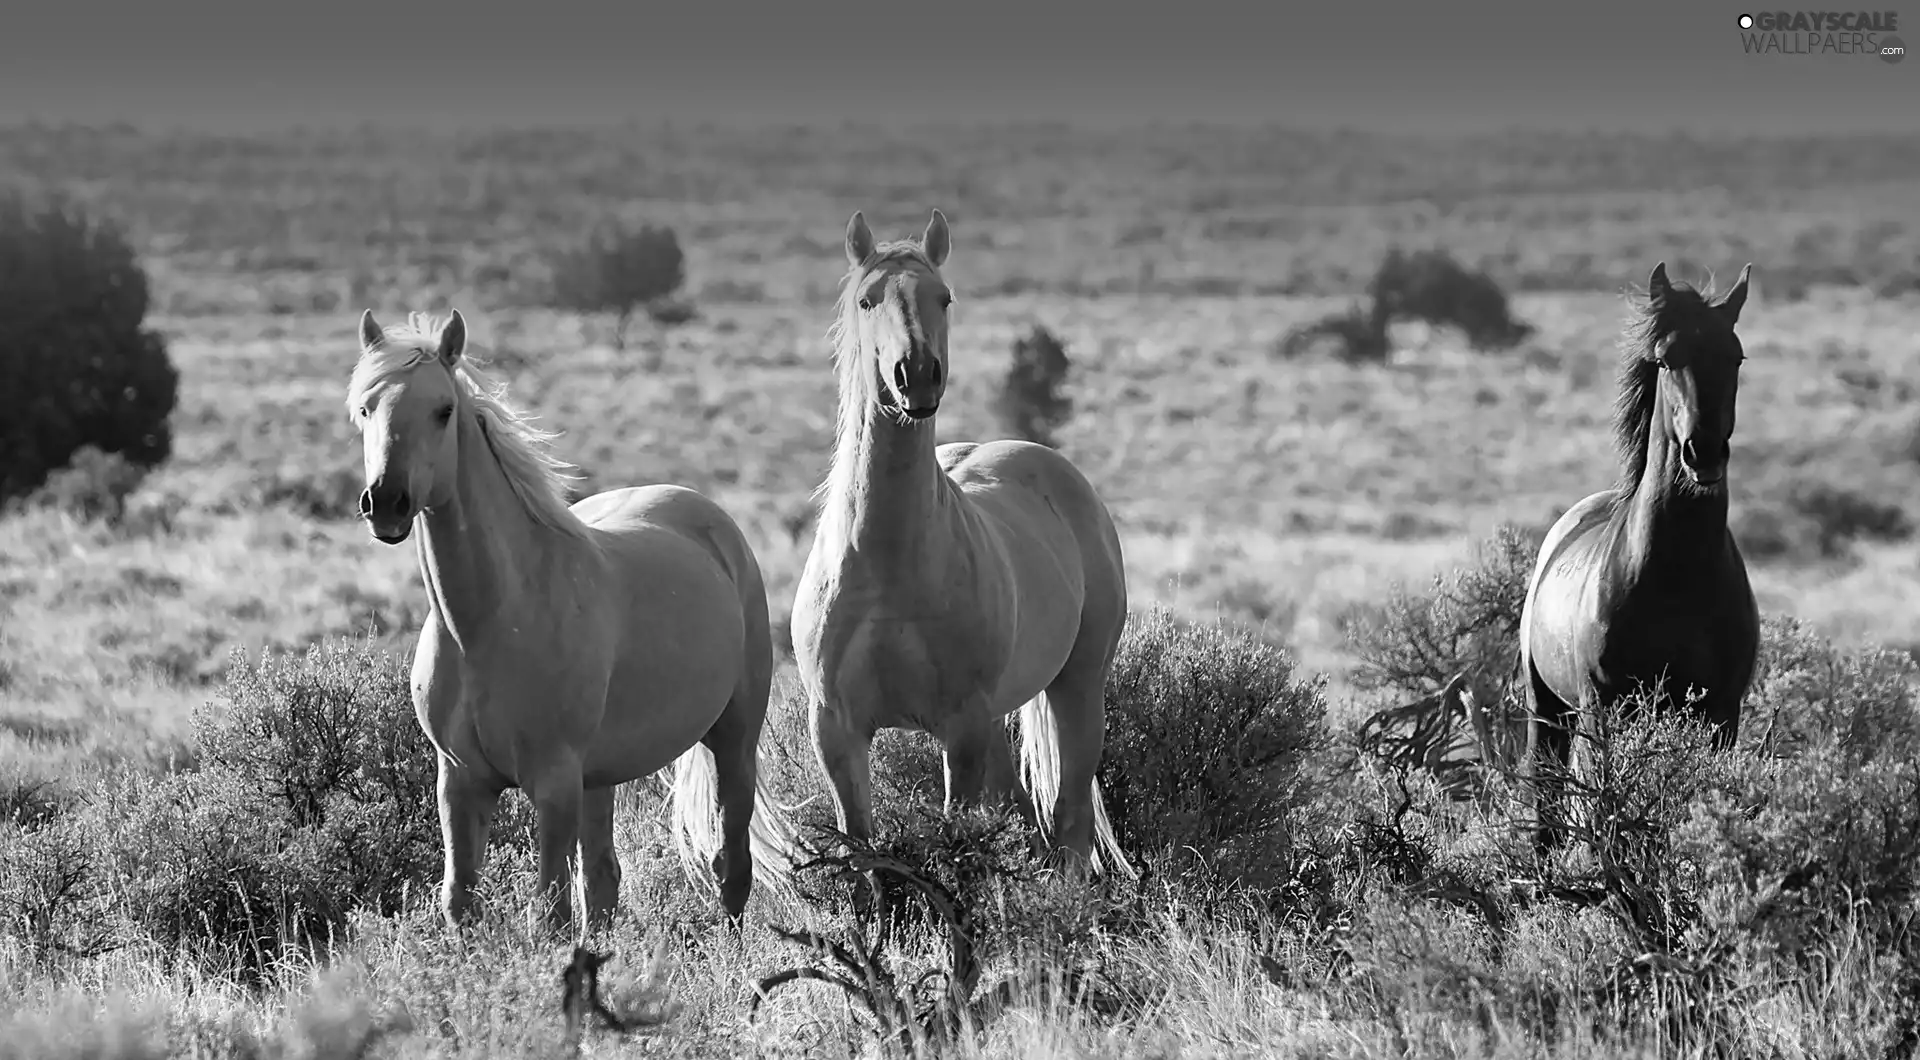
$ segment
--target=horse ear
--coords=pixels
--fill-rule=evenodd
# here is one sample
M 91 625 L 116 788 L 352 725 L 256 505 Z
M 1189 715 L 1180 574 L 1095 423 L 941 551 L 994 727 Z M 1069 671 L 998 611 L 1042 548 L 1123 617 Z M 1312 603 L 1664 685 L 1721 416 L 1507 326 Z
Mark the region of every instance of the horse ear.
M 366 309 L 363 313 L 359 326 L 359 331 L 363 349 L 370 349 L 380 344 L 384 339 L 384 330 L 376 321 L 370 309 Z
M 1722 301 L 1719 306 L 1726 318 L 1729 325 L 1736 324 L 1748 294 L 1751 263 L 1747 263 L 1741 271 L 1734 286 Z
M 856 211 L 849 221 L 846 232 L 845 249 L 850 265 L 858 267 L 864 264 L 872 254 L 875 248 L 874 238 L 862 212 Z
M 467 337 L 467 330 L 463 315 L 455 308 L 440 331 L 437 354 L 442 361 L 450 365 L 456 362 L 463 355 Z
M 930 221 L 922 240 L 923 248 L 930 262 L 937 268 L 943 265 L 951 250 L 950 230 L 944 214 L 937 208 L 932 210 Z
M 1671 291 L 1671 286 L 1666 273 L 1664 260 L 1655 266 L 1650 277 L 1648 287 L 1648 298 L 1655 306 L 1664 303 Z

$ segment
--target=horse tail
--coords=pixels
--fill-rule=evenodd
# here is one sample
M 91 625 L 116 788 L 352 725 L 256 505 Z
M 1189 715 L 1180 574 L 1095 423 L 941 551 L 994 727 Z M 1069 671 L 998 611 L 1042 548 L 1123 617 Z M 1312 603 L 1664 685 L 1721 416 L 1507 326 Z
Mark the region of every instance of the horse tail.
M 711 859 L 720 851 L 722 843 L 718 816 L 713 812 L 718 803 L 717 771 L 712 753 L 703 743 L 696 742 L 675 761 L 670 804 L 671 831 L 676 851 L 690 879 L 697 883 L 710 882 Z
M 1054 807 L 1060 793 L 1061 773 L 1058 734 L 1048 696 L 1043 690 L 1021 708 L 1021 779 L 1033 804 L 1036 818 L 1044 835 L 1052 831 Z M 1112 827 L 1097 778 L 1091 782 L 1094 843 L 1091 859 L 1095 871 L 1103 871 L 1108 861 L 1116 871 L 1129 878 L 1137 878 L 1138 872 L 1127 860 Z
M 717 771 L 712 751 L 698 741 L 676 760 L 672 788 L 671 822 L 675 848 L 690 878 L 704 886 L 712 886 L 711 861 L 722 849 Z M 789 812 L 771 794 L 764 754 L 756 747 L 757 762 L 753 810 L 748 829 L 756 885 L 781 893 L 788 892 L 798 849 L 797 828 Z

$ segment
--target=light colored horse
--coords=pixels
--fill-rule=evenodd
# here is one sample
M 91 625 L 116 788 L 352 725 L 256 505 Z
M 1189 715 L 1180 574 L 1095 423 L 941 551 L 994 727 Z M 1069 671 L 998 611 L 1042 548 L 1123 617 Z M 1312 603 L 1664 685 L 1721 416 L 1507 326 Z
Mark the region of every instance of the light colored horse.
M 838 431 L 815 540 L 797 592 L 792 622 L 796 659 L 809 702 L 817 754 L 831 783 L 841 829 L 856 840 L 871 838 L 870 744 L 881 726 L 932 733 L 944 746 L 948 804 L 997 797 L 1016 801 L 1023 781 L 1042 829 L 1097 871 L 1104 859 L 1132 874 L 1107 821 L 1095 778 L 1104 743 L 1104 685 L 1126 619 L 1127 596 L 1120 544 L 1112 519 L 1087 479 L 1063 456 L 1047 446 L 1012 440 L 935 444 L 935 416 L 947 384 L 950 290 L 939 272 L 951 249 L 947 221 L 936 209 L 921 241 L 877 244 L 860 212 L 848 224 L 845 248 L 849 263 L 832 330 L 839 387 Z M 1017 777 L 1005 722 L 1021 709 L 1022 767 Z
M 442 911 L 456 929 L 467 917 L 499 795 L 510 785 L 525 789 L 538 813 L 539 870 L 549 923 L 563 930 L 572 920 L 572 855 L 579 852 L 589 924 L 605 924 L 615 909 L 621 872 L 613 844 L 614 788 L 675 763 L 673 818 L 682 859 L 709 856 L 726 911 L 738 921 L 758 871 L 762 883 L 784 883 L 789 829 L 759 778 L 758 745 L 770 691 L 773 657 L 762 572 L 739 528 L 718 505 L 690 489 L 669 485 L 616 489 L 566 505 L 566 466 L 547 449 L 552 436 L 533 428 L 465 358 L 466 324 L 457 310 L 440 326 L 417 312 L 405 325 L 383 330 L 369 310 L 360 321 L 361 350 L 346 401 L 363 439 L 366 484 L 359 510 L 376 540 L 399 545 L 418 527 L 418 558 L 430 606 L 416 650 L 411 682 L 418 720 L 438 753 L 438 801 L 445 853 Z M 716 802 L 722 822 L 716 839 L 711 809 Z

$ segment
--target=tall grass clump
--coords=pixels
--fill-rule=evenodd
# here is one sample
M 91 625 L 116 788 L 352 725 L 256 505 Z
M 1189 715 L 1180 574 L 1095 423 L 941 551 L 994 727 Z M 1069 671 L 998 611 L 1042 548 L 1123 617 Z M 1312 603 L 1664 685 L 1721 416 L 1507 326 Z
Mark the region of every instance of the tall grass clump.
M 1029 334 L 1016 340 L 1012 347 L 1009 368 L 993 398 L 994 412 L 1010 436 L 1050 446 L 1055 445 L 1055 433 L 1071 419 L 1073 405 L 1071 397 L 1063 391 L 1071 365 L 1063 343 L 1043 326 L 1035 325 Z
M 627 326 L 636 310 L 643 310 L 659 324 L 677 324 L 691 318 L 691 308 L 671 298 L 685 283 L 685 257 L 674 230 L 668 227 L 647 225 L 632 229 L 608 225 L 591 234 L 585 245 L 558 256 L 553 265 L 551 300 L 554 307 L 580 313 L 611 313 L 615 316 L 614 345 L 624 351 Z
M 142 327 L 149 307 L 148 278 L 119 230 L 60 200 L 13 192 L 0 194 L 0 503 L 30 495 L 85 448 L 106 454 L 134 477 L 165 461 L 171 451 L 170 417 L 177 399 L 178 374 L 158 333 Z

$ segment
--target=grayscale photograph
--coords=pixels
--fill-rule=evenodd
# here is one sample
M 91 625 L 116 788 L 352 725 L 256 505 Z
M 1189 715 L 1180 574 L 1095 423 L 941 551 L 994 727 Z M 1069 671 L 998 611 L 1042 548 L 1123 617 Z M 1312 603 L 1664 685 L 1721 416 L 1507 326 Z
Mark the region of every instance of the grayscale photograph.
M 1920 8 L 1390 1 L 879 4 L 866 1 L 453 5 L 71 2 L 11 10 L 0 25 L 0 1060 L 389 1060 L 614 1057 L 924 1060 L 1920 1058 L 1920 60 Z

